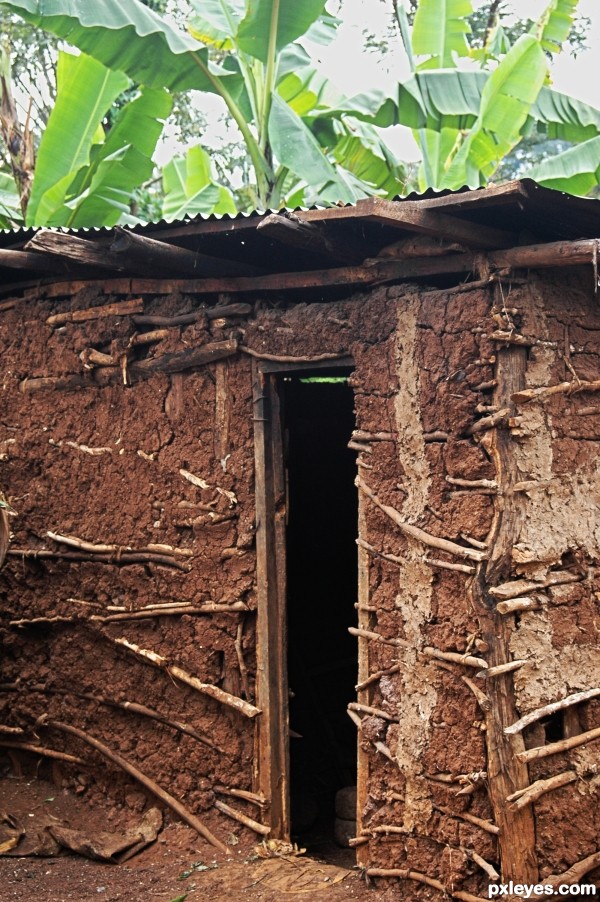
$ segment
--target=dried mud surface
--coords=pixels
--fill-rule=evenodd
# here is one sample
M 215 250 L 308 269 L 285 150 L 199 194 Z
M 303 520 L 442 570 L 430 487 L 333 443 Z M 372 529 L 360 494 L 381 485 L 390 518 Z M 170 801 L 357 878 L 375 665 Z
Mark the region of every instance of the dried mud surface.
M 283 898 L 313 898 L 322 902 L 341 902 L 345 900 L 384 902 L 391 898 L 384 889 L 368 888 L 357 872 L 350 871 L 347 861 L 337 866 L 303 856 L 289 859 L 260 859 L 249 840 L 232 846 L 230 855 L 216 853 L 198 840 L 193 831 L 181 824 L 169 822 L 154 844 L 124 865 L 105 864 L 68 853 L 55 857 L 0 857 L 0 882 L 3 900 L 14 902 L 89 902 L 139 902 L 156 899 L 167 902 L 184 897 L 187 902 L 218 902 L 232 899 L 266 902 L 279 902 Z M 41 817 L 84 828 L 91 833 L 125 826 L 128 818 L 112 807 L 92 808 L 82 800 L 59 790 L 54 784 L 29 776 L 19 780 L 3 779 L 0 808 L 11 813 L 27 826 Z M 299 866 L 309 867 L 314 883 L 307 893 L 284 893 L 277 887 L 283 878 L 292 884 Z M 325 881 L 339 873 L 345 878 L 338 883 L 328 886 Z

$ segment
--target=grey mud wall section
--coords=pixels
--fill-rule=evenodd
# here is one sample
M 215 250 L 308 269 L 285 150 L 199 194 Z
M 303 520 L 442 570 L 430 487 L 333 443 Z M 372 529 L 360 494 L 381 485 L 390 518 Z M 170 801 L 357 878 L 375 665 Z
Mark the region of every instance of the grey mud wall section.
M 1 694 L 2 719 L 38 745 L 78 756 L 86 765 L 62 763 L 60 778 L 90 801 L 107 794 L 126 807 L 146 804 L 138 786 L 86 740 L 91 737 L 135 766 L 221 839 L 230 833 L 236 813 L 267 833 L 270 801 L 261 796 L 260 699 L 256 695 L 256 548 L 253 356 L 286 360 L 352 357 L 356 420 L 357 488 L 360 500 L 357 634 L 358 688 L 349 713 L 357 726 L 359 767 L 358 860 L 372 876 L 404 879 L 412 897 L 481 898 L 498 875 L 521 882 L 591 880 L 599 867 L 598 738 L 600 731 L 600 674 L 597 564 L 599 559 L 600 317 L 588 274 L 569 273 L 569 282 L 549 278 L 443 291 L 396 285 L 331 303 L 258 302 L 203 310 L 193 296 L 102 298 L 91 285 L 71 297 L 33 297 L 2 313 L 2 484 L 14 508 L 12 544 L 2 573 Z

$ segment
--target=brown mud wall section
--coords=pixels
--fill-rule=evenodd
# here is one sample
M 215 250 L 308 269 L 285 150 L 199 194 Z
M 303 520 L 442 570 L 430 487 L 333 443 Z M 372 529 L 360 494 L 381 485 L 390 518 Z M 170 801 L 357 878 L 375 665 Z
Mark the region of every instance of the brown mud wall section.
M 408 879 L 410 896 L 484 894 L 493 871 L 527 882 L 557 874 L 598 851 L 597 745 L 592 744 L 523 764 L 516 754 L 599 726 L 599 700 L 571 706 L 508 737 L 503 728 L 543 705 L 600 685 L 595 567 L 600 554 L 597 392 L 581 391 L 515 402 L 510 396 L 524 388 L 600 378 L 599 313 L 585 277 L 575 284 L 546 280 L 486 290 L 423 292 L 403 285 L 329 304 L 256 303 L 248 318 L 201 319 L 134 353 L 144 359 L 234 337 L 259 353 L 292 356 L 353 354 L 357 439 L 368 447 L 357 455 L 361 505 L 359 629 L 360 681 L 359 708 L 359 861 Z M 72 298 L 28 301 L 2 314 L 2 484 L 14 506 L 12 554 L 2 572 L 2 716 L 4 723 L 29 729 L 40 716 L 81 727 L 132 762 L 225 837 L 235 825 L 213 808 L 221 787 L 252 790 L 255 720 L 177 681 L 112 641 L 119 637 L 162 656 L 203 681 L 254 704 L 255 665 L 254 463 L 251 359 L 244 353 L 181 373 L 67 391 L 20 391 L 24 379 L 83 374 L 79 353 L 94 348 L 119 359 L 136 329 L 128 315 L 49 326 L 48 315 L 107 303 L 89 287 Z M 90 799 L 108 793 L 117 804 L 138 810 L 146 803 L 138 788 L 78 740 L 48 726 L 39 726 L 39 743 L 84 757 L 92 768 L 62 766 L 62 780 Z M 15 548 L 74 552 L 47 532 L 138 550 L 159 543 L 192 555 L 166 553 L 170 564 L 126 563 L 124 552 L 110 552 L 107 563 L 15 557 Z M 171 602 L 231 606 L 226 612 L 177 613 L 138 620 L 97 620 Z M 138 702 L 209 737 L 218 749 L 172 727 L 97 700 Z M 568 772 L 570 782 L 518 808 L 505 798 L 535 781 Z M 143 312 L 168 316 L 193 309 L 193 297 L 146 298 Z M 501 615 L 495 605 L 514 596 L 532 598 L 534 608 Z M 516 659 L 527 662 L 511 673 L 484 679 L 478 671 Z M 258 807 L 236 799 L 237 809 L 256 819 Z M 17 626 L 15 620 L 56 617 L 65 620 Z M 511 344 L 489 337 L 499 331 L 512 333 Z

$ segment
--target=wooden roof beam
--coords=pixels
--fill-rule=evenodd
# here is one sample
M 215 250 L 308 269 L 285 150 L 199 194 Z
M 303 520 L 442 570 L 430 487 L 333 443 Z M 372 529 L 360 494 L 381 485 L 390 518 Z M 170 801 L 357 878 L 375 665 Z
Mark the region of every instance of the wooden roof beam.
M 74 274 L 78 275 L 81 271 L 79 267 L 72 267 L 67 261 L 42 253 L 30 251 L 10 249 L 0 249 L 0 267 L 5 267 L 11 269 L 34 271 L 67 275 L 74 270 Z
M 210 256 L 173 245 L 126 230 L 117 227 L 111 247 L 112 253 L 123 262 L 126 269 L 165 271 L 180 275 L 215 277 L 224 276 L 245 276 L 258 275 L 262 270 L 249 264 L 229 259 Z
M 510 205 L 521 207 L 529 196 L 526 186 L 519 180 L 514 180 L 501 185 L 490 185 L 484 188 L 448 193 L 438 197 L 424 198 L 418 201 L 419 205 L 424 209 L 441 209 L 448 208 L 452 211 L 456 211 Z
M 27 250 L 40 252 L 38 256 L 46 256 L 51 271 L 52 261 L 62 257 L 63 265 L 65 260 L 85 265 L 121 272 L 127 271 L 160 275 L 171 273 L 181 276 L 212 277 L 250 276 L 259 274 L 261 270 L 249 265 L 226 259 L 211 257 L 119 229 L 111 245 L 78 237 L 72 234 L 41 228 L 25 246 Z
M 327 235 L 321 226 L 314 222 L 305 221 L 294 213 L 282 214 L 274 213 L 267 216 L 258 223 L 257 230 L 261 235 L 267 236 L 282 244 L 313 253 L 340 263 L 355 264 L 362 262 L 370 254 L 364 243 L 350 239 L 342 239 Z
M 460 243 L 475 249 L 488 249 L 510 247 L 515 243 L 516 237 L 513 233 L 477 223 L 473 223 L 432 210 L 423 209 L 421 201 L 391 201 L 378 198 L 360 200 L 354 206 L 302 212 L 297 215 L 304 221 L 325 221 L 345 219 L 360 219 L 424 235 Z
M 80 238 L 70 234 L 49 229 L 41 229 L 25 245 L 25 250 L 38 251 L 48 256 L 49 262 L 58 257 L 81 264 L 105 269 L 121 271 L 126 268 L 123 260 L 111 253 L 110 249 L 101 243 Z

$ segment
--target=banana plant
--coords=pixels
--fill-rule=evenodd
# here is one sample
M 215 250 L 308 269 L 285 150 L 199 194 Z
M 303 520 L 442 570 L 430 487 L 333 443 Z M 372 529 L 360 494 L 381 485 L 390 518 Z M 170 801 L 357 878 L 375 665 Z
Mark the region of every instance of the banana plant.
M 420 186 L 456 189 L 466 184 L 474 187 L 488 182 L 503 158 L 533 129 L 540 128 L 550 137 L 573 141 L 591 139 L 598 134 L 600 113 L 548 88 L 548 56 L 559 51 L 570 31 L 579 0 L 552 0 L 528 34 L 524 35 L 497 60 L 497 48 L 492 34 L 487 47 L 475 49 L 468 45 L 469 17 L 473 12 L 470 0 L 420 0 L 411 34 L 406 15 L 401 7 L 397 10 L 402 39 L 412 67 L 413 77 L 399 86 L 394 121 L 412 127 L 424 157 L 420 173 Z M 581 166 L 589 169 L 589 153 L 583 150 Z M 554 159 L 556 177 L 562 166 L 561 154 Z M 565 161 L 566 168 L 573 170 L 573 156 Z M 565 169 L 565 184 L 569 184 Z
M 190 24 L 190 33 L 199 41 L 224 56 L 224 65 L 243 79 L 243 89 L 238 101 L 254 131 L 263 163 L 255 167 L 257 178 L 256 206 L 278 207 L 284 199 L 288 204 L 308 202 L 318 197 L 321 202 L 352 201 L 373 192 L 392 197 L 404 187 L 404 170 L 371 128 L 353 121 L 351 115 L 340 116 L 326 125 L 333 90 L 311 67 L 304 45 L 305 37 L 325 44 L 334 35 L 336 21 L 324 11 L 325 0 L 305 0 L 301 3 L 284 3 L 279 0 L 191 0 L 197 13 Z
M 241 134 L 254 169 L 253 204 L 259 208 L 277 207 L 288 198 L 318 197 L 321 202 L 351 202 L 366 194 L 379 193 L 389 197 L 405 188 L 404 170 L 373 129 L 354 120 L 348 111 L 334 120 L 328 113 L 331 104 L 324 96 L 331 89 L 312 71 L 304 39 L 325 43 L 335 34 L 337 20 L 325 11 L 325 0 L 302 0 L 301 4 L 276 0 L 192 0 L 195 12 L 188 34 L 179 33 L 138 0 L 108 0 L 93 5 L 86 0 L 1 0 L 0 6 L 49 31 L 78 48 L 113 73 L 125 75 L 146 92 L 151 89 L 174 93 L 188 88 L 220 95 Z M 57 205 L 73 202 L 59 196 L 65 185 L 56 191 Z M 36 189 L 36 209 L 46 212 Z M 294 77 L 300 78 L 299 90 L 291 90 Z

